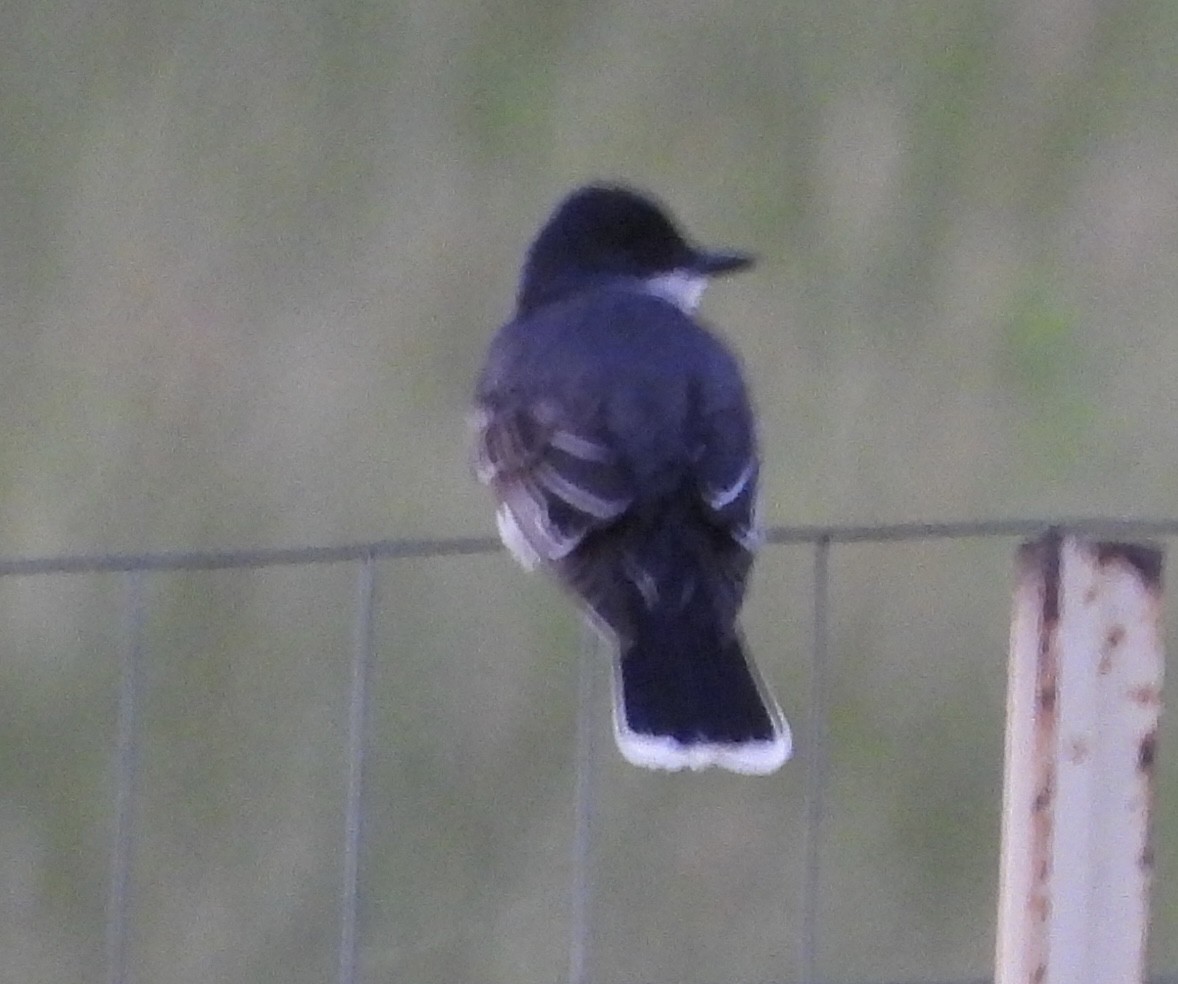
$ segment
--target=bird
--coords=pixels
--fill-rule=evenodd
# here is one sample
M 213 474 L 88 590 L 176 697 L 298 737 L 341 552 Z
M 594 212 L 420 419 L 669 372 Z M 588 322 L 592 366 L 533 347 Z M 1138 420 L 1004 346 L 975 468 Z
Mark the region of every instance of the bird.
M 618 749 L 630 764 L 669 771 L 716 767 L 743 774 L 772 774 L 791 756 L 789 724 L 746 651 L 737 621 L 761 532 L 757 520 L 759 454 L 755 420 L 740 362 L 726 344 L 694 314 L 709 280 L 751 267 L 754 258 L 745 252 L 702 248 L 688 240 L 660 200 L 623 184 L 597 183 L 576 188 L 557 205 L 527 249 L 511 318 L 494 334 L 476 384 L 472 414 L 474 473 L 494 494 L 499 537 L 521 566 L 550 573 L 579 603 L 591 622 L 613 646 L 613 723 Z

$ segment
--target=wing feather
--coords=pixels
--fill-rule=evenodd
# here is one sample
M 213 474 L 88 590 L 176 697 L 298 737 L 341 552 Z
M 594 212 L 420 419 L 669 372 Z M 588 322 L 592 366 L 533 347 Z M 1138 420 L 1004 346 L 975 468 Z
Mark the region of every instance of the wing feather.
M 473 419 L 475 431 L 475 470 L 480 480 L 492 487 L 500 503 L 498 522 L 501 537 L 519 561 L 529 567 L 563 558 L 575 549 L 589 531 L 617 519 L 633 502 L 631 481 L 618 455 L 589 427 L 571 419 L 569 412 L 553 399 L 507 402 L 487 398 L 479 405 Z

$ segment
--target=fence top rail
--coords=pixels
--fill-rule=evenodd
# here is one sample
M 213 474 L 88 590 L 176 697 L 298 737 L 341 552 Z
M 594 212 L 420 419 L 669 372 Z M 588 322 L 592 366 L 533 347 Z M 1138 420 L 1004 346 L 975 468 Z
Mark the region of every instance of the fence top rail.
M 300 547 L 217 550 L 169 550 L 137 553 L 107 552 L 66 554 L 38 557 L 0 557 L 0 577 L 135 571 L 196 571 L 337 563 L 369 559 L 434 558 L 488 554 L 502 549 L 497 538 L 482 536 L 391 538 L 366 542 Z M 1063 528 L 1083 534 L 1104 537 L 1178 537 L 1178 518 L 1148 519 L 1101 517 L 1076 517 L 1049 519 L 1019 518 L 989 520 L 869 524 L 774 526 L 765 530 L 765 542 L 776 545 L 882 543 L 905 541 L 999 537 L 1035 537 L 1050 528 Z

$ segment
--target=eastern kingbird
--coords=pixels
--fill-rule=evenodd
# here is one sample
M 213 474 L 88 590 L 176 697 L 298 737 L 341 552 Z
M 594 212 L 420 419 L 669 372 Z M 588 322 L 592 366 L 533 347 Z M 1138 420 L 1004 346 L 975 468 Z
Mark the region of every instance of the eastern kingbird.
M 708 278 L 749 267 L 753 258 L 743 253 L 700 249 L 686 240 L 660 205 L 624 187 L 591 185 L 575 191 L 555 209 L 526 254 L 513 318 L 496 333 L 477 386 L 474 417 L 476 473 L 496 493 L 499 535 L 521 565 L 547 569 L 579 599 L 597 627 L 615 642 L 614 725 L 620 751 L 634 765 L 674 770 L 715 765 L 742 773 L 770 773 L 791 755 L 791 731 L 744 650 L 736 622 L 758 538 L 755 509 L 759 465 L 754 420 L 738 361 L 719 339 L 692 317 Z

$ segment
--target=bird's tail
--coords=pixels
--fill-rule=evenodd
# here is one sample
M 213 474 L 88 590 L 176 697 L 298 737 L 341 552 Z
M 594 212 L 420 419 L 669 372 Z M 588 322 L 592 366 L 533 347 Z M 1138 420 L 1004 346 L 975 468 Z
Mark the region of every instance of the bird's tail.
M 746 655 L 736 627 L 722 625 L 706 599 L 680 606 L 657 602 L 640 615 L 631 638 L 622 642 L 615 671 L 614 723 L 619 748 L 626 759 L 638 766 L 674 770 L 714 765 L 740 773 L 763 774 L 776 770 L 791 754 L 791 735 L 783 714 Z

